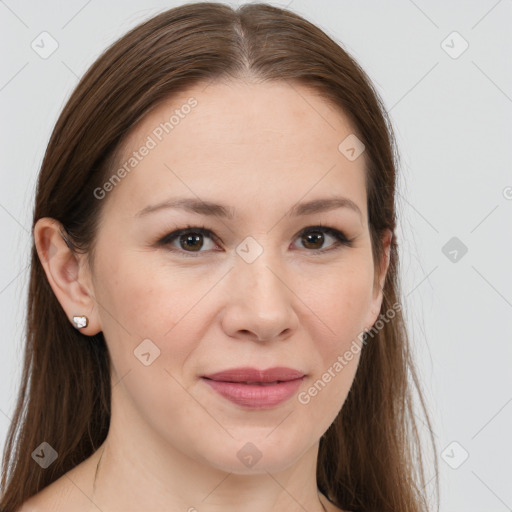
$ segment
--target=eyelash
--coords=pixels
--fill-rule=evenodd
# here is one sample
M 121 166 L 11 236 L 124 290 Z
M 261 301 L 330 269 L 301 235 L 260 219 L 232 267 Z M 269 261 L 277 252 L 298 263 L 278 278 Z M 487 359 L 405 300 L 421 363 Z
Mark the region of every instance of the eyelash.
M 157 241 L 157 246 L 165 246 L 169 251 L 181 253 L 187 257 L 197 257 L 202 253 L 208 251 L 199 251 L 195 252 L 182 250 L 177 248 L 169 248 L 169 245 L 180 236 L 189 232 L 206 236 L 210 238 L 216 243 L 217 238 L 212 231 L 205 226 L 197 226 L 187 225 L 186 227 L 172 232 L 166 235 Z M 319 249 L 305 250 L 316 255 L 325 253 L 332 250 L 341 249 L 342 246 L 353 247 L 353 243 L 354 239 L 348 239 L 343 232 L 331 227 L 319 224 L 317 225 L 308 227 L 303 229 L 297 236 L 299 238 L 311 231 L 318 231 L 323 232 L 334 237 L 336 241 L 333 245 L 326 249 Z

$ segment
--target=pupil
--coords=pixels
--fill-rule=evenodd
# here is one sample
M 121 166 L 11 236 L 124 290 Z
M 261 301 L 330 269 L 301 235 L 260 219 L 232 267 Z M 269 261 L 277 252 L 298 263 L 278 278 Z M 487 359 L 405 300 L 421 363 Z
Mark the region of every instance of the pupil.
M 309 234 L 305 236 L 308 241 L 307 243 L 309 243 L 312 238 L 314 239 L 316 237 L 320 242 L 320 246 L 322 245 L 323 239 L 323 235 L 321 234 Z M 317 248 L 319 247 L 315 247 L 313 248 Z M 314 240 L 313 243 L 314 245 Z
M 190 248 L 195 249 L 200 249 L 202 246 L 202 244 L 197 247 L 194 247 L 194 242 L 197 242 L 196 243 L 200 241 L 200 236 L 202 236 L 197 234 L 193 235 L 188 234 L 186 235 L 182 235 L 181 240 L 185 242 L 183 243 Z

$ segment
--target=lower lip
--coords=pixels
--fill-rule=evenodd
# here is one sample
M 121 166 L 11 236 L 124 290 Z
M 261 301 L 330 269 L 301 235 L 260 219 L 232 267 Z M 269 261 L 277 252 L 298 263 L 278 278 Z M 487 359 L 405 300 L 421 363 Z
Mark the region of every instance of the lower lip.
M 240 406 L 256 409 L 263 409 L 275 406 L 287 400 L 297 392 L 303 380 L 304 377 L 271 385 L 266 385 L 248 384 L 218 381 L 202 378 L 205 382 L 223 397 Z

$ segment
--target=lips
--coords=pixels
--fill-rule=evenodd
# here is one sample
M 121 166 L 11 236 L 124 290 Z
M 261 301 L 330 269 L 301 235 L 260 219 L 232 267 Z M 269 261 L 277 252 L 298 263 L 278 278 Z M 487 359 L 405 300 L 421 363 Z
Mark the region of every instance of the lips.
M 253 368 L 237 368 L 202 376 L 203 381 L 212 389 L 222 397 L 244 408 L 259 409 L 268 409 L 279 405 L 290 399 L 300 387 L 305 376 L 303 372 L 290 368 L 276 367 L 265 370 L 260 370 Z
M 281 382 L 285 382 L 301 378 L 305 375 L 304 372 L 295 369 L 283 367 L 276 367 L 264 370 L 260 370 L 255 368 L 245 367 L 235 368 L 212 374 L 205 375 L 204 378 L 216 381 L 252 384 L 275 384 Z

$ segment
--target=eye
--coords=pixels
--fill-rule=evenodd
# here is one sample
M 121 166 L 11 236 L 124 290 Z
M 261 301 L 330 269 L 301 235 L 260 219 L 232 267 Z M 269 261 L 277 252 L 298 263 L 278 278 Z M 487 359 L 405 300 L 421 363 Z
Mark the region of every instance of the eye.
M 202 226 L 201 227 L 188 225 L 186 228 L 180 229 L 173 232 L 160 239 L 157 243 L 160 246 L 166 246 L 169 250 L 184 253 L 188 256 L 197 256 L 193 253 L 204 252 L 200 250 L 204 245 L 203 239 L 206 237 L 212 240 L 216 238 L 212 231 Z
M 169 250 L 173 252 L 178 252 L 186 256 L 196 256 L 202 252 L 207 252 L 215 246 L 215 241 L 219 239 L 212 231 L 203 226 L 189 226 L 172 232 L 160 239 L 157 243 L 158 246 L 164 246 Z M 323 253 L 338 248 L 342 245 L 352 247 L 354 241 L 349 239 L 340 231 L 335 228 L 319 225 L 306 228 L 300 232 L 297 236 L 303 243 L 305 248 L 314 253 Z M 326 239 L 325 235 L 335 240 L 327 249 L 322 247 Z M 206 251 L 201 251 L 204 246 L 204 238 L 209 238 L 211 242 L 210 247 L 207 246 Z
M 334 228 L 320 225 L 306 228 L 298 235 L 303 242 L 306 248 L 309 248 L 316 252 L 323 253 L 338 248 L 342 245 L 352 247 L 353 243 L 353 240 L 349 240 L 342 232 Z M 325 241 L 325 234 L 334 239 L 334 243 L 330 245 L 327 249 L 321 247 Z

